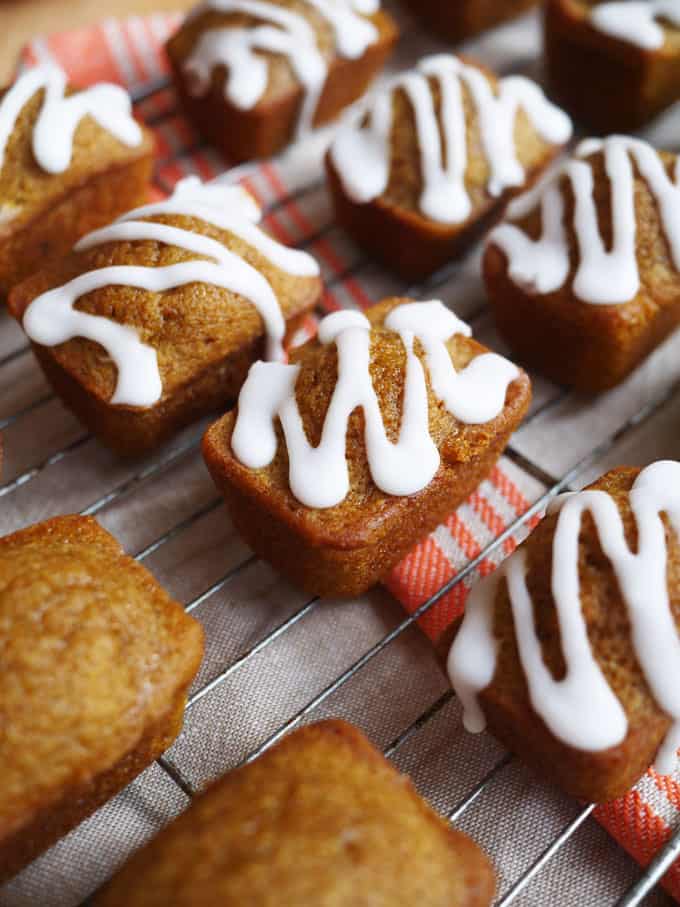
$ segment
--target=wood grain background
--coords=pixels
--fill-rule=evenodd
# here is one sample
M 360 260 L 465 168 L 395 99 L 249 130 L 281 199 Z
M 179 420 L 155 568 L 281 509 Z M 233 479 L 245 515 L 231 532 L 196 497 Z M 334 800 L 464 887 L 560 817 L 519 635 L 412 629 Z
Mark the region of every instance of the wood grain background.
M 34 35 L 85 24 L 110 16 L 137 14 L 166 10 L 187 9 L 195 5 L 195 0 L 104 0 L 18 0 L 0 0 L 0 84 L 7 82 L 13 70 L 18 53 L 23 44 Z

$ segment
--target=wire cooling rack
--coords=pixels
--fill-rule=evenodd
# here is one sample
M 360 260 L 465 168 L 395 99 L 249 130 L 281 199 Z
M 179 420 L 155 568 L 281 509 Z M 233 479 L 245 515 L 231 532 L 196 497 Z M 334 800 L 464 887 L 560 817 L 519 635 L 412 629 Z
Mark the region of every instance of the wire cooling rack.
M 333 603 L 302 597 L 261 563 L 237 539 L 200 461 L 199 444 L 205 425 L 193 426 L 142 465 L 117 462 L 60 406 L 41 377 L 19 330 L 2 314 L 0 323 L 0 430 L 5 436 L 7 458 L 0 493 L 0 527 L 3 533 L 56 513 L 76 511 L 99 518 L 202 620 L 209 636 L 206 659 L 188 700 L 184 732 L 174 746 L 131 786 L 151 810 L 157 794 L 166 804 L 136 839 L 116 842 L 115 857 L 102 859 L 91 876 L 101 883 L 124 856 L 190 799 L 209 777 L 252 760 L 296 726 L 332 714 L 358 722 L 399 767 L 409 772 L 446 818 L 478 839 L 491 853 L 499 873 L 498 907 L 512 903 L 572 905 L 667 903 L 665 895 L 650 892 L 680 852 L 680 828 L 644 872 L 638 869 L 590 818 L 594 807 L 574 804 L 536 778 L 486 735 L 475 737 L 462 733 L 458 708 L 416 623 L 547 506 L 554 494 L 580 486 L 612 464 L 680 454 L 662 428 L 680 417 L 680 343 L 671 340 L 621 389 L 593 403 L 535 378 L 535 402 L 528 418 L 506 452 L 507 461 L 536 489 L 529 507 L 408 618 L 388 595 L 378 590 L 356 603 Z M 354 249 L 348 265 L 333 269 L 331 234 L 337 233 L 317 170 L 310 179 L 265 207 L 265 219 L 271 226 L 307 205 L 310 225 L 296 243 L 332 263 L 325 276 L 329 293 L 337 292 L 375 267 Z M 461 284 L 477 279 L 478 261 L 476 254 L 416 286 L 390 283 L 392 293 L 406 296 L 456 298 Z M 0 904 L 54 903 L 48 885 L 62 858 L 46 855 L 36 880 L 0 888 Z M 147 85 L 135 100 L 152 111 L 145 120 L 158 130 L 178 114 L 166 82 Z M 155 179 L 162 191 L 211 150 L 199 145 L 159 160 Z M 482 297 L 473 293 L 460 311 L 483 342 L 502 350 Z M 72 834 L 86 839 L 91 833 L 104 854 L 115 825 L 108 816 L 111 803 Z M 227 690 L 238 716 L 229 724 L 218 697 Z M 304 628 L 314 641 L 301 646 L 295 642 Z M 158 769 L 177 790 L 174 795 L 159 781 Z M 293 690 L 279 691 L 291 677 L 302 679 Z M 336 658 L 336 639 L 343 639 L 342 657 Z M 309 655 L 317 644 L 324 655 L 317 660 Z M 242 168 L 238 173 L 247 179 L 252 168 Z

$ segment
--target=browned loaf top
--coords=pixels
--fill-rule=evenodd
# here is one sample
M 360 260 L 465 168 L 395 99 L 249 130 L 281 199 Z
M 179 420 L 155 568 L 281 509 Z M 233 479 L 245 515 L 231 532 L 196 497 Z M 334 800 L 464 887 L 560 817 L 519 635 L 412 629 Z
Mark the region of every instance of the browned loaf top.
M 399 775 L 356 729 L 340 721 L 327 721 L 298 730 L 253 763 L 228 774 L 192 803 L 189 809 L 133 858 L 95 900 L 97 907 L 173 905 L 179 907 L 201 904 L 270 907 L 283 904 L 298 907 L 401 907 L 481 907 L 490 903 L 494 887 L 493 873 L 486 857 L 470 839 L 454 830 L 423 801 L 407 779 Z
M 421 152 L 413 107 L 405 90 L 401 87 L 392 93 L 393 114 L 390 138 L 390 162 L 389 181 L 384 193 L 373 203 L 388 209 L 396 209 L 401 217 L 405 215 L 412 224 L 433 234 L 458 232 L 485 215 L 492 208 L 498 205 L 498 198 L 491 195 L 488 190 L 491 171 L 482 142 L 477 110 L 467 85 L 461 80 L 461 84 L 466 128 L 467 165 L 465 173 L 465 188 L 470 200 L 471 208 L 466 223 L 443 224 L 432 221 L 419 209 L 424 183 L 422 173 Z M 539 135 L 524 110 L 519 108 L 515 122 L 514 137 L 518 160 L 527 174 L 527 183 L 531 182 L 536 172 L 542 169 L 556 153 L 557 149 Z M 435 103 L 435 109 L 440 135 L 444 135 L 441 113 L 441 92 L 439 81 L 431 76 L 428 80 Z M 474 60 L 461 56 L 464 63 L 481 71 L 497 92 L 499 80 L 491 70 Z M 329 156 L 327 160 L 331 173 L 337 173 Z
M 590 14 L 594 7 L 602 4 L 606 0 L 550 0 L 549 5 L 558 9 L 565 18 L 576 28 L 588 34 L 591 38 L 600 43 L 606 45 L 609 50 L 613 50 L 618 45 L 623 55 L 633 50 L 637 53 L 641 52 L 645 56 L 666 56 L 671 57 L 680 53 L 680 29 L 668 20 L 661 17 L 657 20 L 664 30 L 665 39 L 663 47 L 652 51 L 645 50 L 598 29 L 590 21 Z
M 204 450 L 209 461 L 217 460 L 231 482 L 270 509 L 284 522 L 294 524 L 307 539 L 338 548 L 354 548 L 379 539 L 390 527 L 395 516 L 402 512 L 405 520 L 415 500 L 428 493 L 428 488 L 408 497 L 395 497 L 380 491 L 371 477 L 365 446 L 365 422 L 362 409 L 352 412 L 348 425 L 346 453 L 351 490 L 341 504 L 322 510 L 307 508 L 292 495 L 288 479 L 288 455 L 281 427 L 277 424 L 279 443 L 275 458 L 267 468 L 255 470 L 243 466 L 232 454 L 230 441 L 237 412 L 228 413 L 207 435 Z M 480 425 L 467 425 L 454 418 L 433 392 L 428 378 L 429 430 L 442 458 L 440 469 L 472 462 L 519 422 L 530 400 L 530 381 L 524 372 L 509 387 L 504 409 L 497 418 Z M 372 325 L 370 371 L 389 441 L 397 442 L 402 416 L 402 403 L 406 366 L 406 353 L 399 335 L 384 328 L 383 323 L 391 309 L 413 300 L 392 298 L 370 307 L 365 313 Z M 337 383 L 337 350 L 334 344 L 324 345 L 314 339 L 291 353 L 291 362 L 301 366 L 296 385 L 296 399 L 309 443 L 318 445 L 330 401 Z M 472 359 L 489 350 L 470 338 L 455 334 L 446 344 L 456 369 L 461 371 Z M 414 348 L 427 373 L 427 367 L 420 344 L 417 340 Z
M 45 91 L 41 88 L 23 107 L 7 144 L 0 172 L 0 238 L 23 227 L 40 211 L 50 207 L 62 198 L 80 187 L 93 175 L 117 170 L 154 153 L 154 140 L 150 131 L 142 127 L 143 140 L 137 147 L 129 147 L 120 141 L 88 115 L 81 120 L 75 132 L 71 162 L 63 174 L 51 174 L 44 171 L 35 160 L 32 148 L 33 130 L 44 101 Z M 118 209 L 114 201 L 109 201 L 109 208 Z M 66 94 L 72 94 L 75 89 L 70 89 Z
M 263 24 L 263 20 L 243 12 L 223 11 L 207 8 L 188 21 L 168 42 L 168 52 L 175 63 L 181 65 L 190 55 L 199 38 L 208 30 L 229 27 L 255 27 Z M 268 83 L 264 94 L 254 107 L 254 111 L 276 110 L 277 104 L 292 92 L 300 89 L 300 83 L 287 55 L 265 51 L 258 51 L 268 61 Z M 315 33 L 319 50 L 327 64 L 331 64 L 337 57 L 335 34 L 331 24 L 312 5 L 304 0 L 267 0 L 272 4 L 298 14 L 308 21 Z M 393 21 L 387 13 L 379 9 L 375 14 L 364 17 L 374 23 L 378 32 L 377 44 L 383 41 L 391 42 L 396 39 L 396 29 Z M 224 65 L 216 65 L 212 73 L 212 87 L 223 93 L 227 73 Z
M 108 286 L 82 296 L 74 305 L 77 310 L 107 317 L 136 328 L 142 341 L 156 350 L 164 398 L 170 397 L 202 373 L 232 354 L 249 347 L 264 334 L 263 321 L 251 302 L 238 294 L 207 283 L 192 283 L 159 293 L 124 286 Z M 88 271 L 116 265 L 162 267 L 203 258 L 193 252 L 157 241 L 146 240 L 130 242 L 109 242 L 69 256 L 66 260 L 30 278 L 12 292 L 9 302 L 10 310 L 20 320 L 31 301 L 46 290 L 59 286 Z M 322 291 L 320 278 L 293 276 L 279 269 L 258 251 L 233 234 L 194 217 L 163 214 L 142 219 L 183 229 L 217 240 L 260 272 L 270 283 L 286 321 L 312 307 Z M 116 367 L 101 346 L 85 338 L 75 338 L 50 350 L 59 365 L 92 395 L 104 402 L 109 402 L 116 384 Z
M 129 753 L 133 753 L 148 730 L 162 725 L 166 716 L 175 710 L 198 667 L 202 654 L 202 630 L 138 563 L 125 555 L 117 542 L 92 519 L 75 516 L 57 518 L 0 539 L 0 661 L 4 675 L 0 697 L 0 770 L 3 795 L 0 802 L 0 846 L 44 810 L 49 810 L 68 790 L 82 790 L 84 784 L 111 769 Z
M 632 156 L 634 175 L 634 203 L 636 227 L 636 255 L 641 286 L 635 297 L 624 304 L 594 306 L 575 297 L 572 288 L 576 271 L 581 261 L 575 230 L 575 200 L 571 182 L 565 174 L 558 183 L 565 203 L 564 225 L 568 241 L 571 266 L 569 276 L 559 290 L 538 297 L 541 306 L 553 308 L 567 318 L 578 318 L 578 309 L 591 320 L 595 319 L 612 330 L 637 333 L 656 318 L 661 310 L 677 305 L 680 288 L 680 277 L 674 263 L 656 201 Z M 593 177 L 593 199 L 598 215 L 598 223 L 605 249 L 613 247 L 613 228 L 611 183 L 605 169 L 604 152 L 597 151 L 583 159 L 591 166 Z M 535 241 L 541 237 L 543 225 L 541 206 L 537 205 L 530 213 L 512 222 Z M 486 253 L 486 265 L 492 273 L 506 269 L 505 257 L 492 242 Z M 675 154 L 659 150 L 659 156 L 672 181 L 678 159 Z
M 538 5 L 539 0 L 456 0 L 456 3 L 443 3 L 439 0 L 406 0 L 416 14 L 422 16 L 423 21 L 441 37 L 449 40 L 460 41 L 515 17 L 532 7 Z
M 491 728 L 507 744 L 571 794 L 587 800 L 606 801 L 624 794 L 651 764 L 672 722 L 658 706 L 636 659 L 627 611 L 612 565 L 604 553 L 591 514 L 584 515 L 578 549 L 581 606 L 592 651 L 610 687 L 625 710 L 628 720 L 628 732 L 622 744 L 600 752 L 579 751 L 555 739 L 532 708 L 516 642 L 507 584 L 503 581 L 497 593 L 494 617 L 494 634 L 498 642 L 498 662 L 492 683 L 479 697 Z M 544 661 L 557 681 L 566 674 L 556 611 L 551 589 L 553 542 L 558 514 L 547 516 L 524 545 L 527 556 L 527 586 L 534 605 L 534 619 Z M 628 494 L 640 470 L 623 467 L 610 472 L 589 487 L 610 493 L 621 513 L 627 544 L 635 551 L 638 533 Z M 665 517 L 668 552 L 668 591 L 674 620 L 680 633 L 680 541 Z

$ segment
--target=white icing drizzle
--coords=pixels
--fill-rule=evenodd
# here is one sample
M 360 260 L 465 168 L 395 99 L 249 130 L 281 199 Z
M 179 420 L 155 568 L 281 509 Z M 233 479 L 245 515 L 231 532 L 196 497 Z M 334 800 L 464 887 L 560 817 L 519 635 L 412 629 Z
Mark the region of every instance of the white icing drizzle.
M 575 199 L 574 228 L 580 258 L 573 279 L 573 294 L 583 302 L 599 305 L 623 304 L 633 299 L 640 290 L 640 278 L 636 253 L 636 223 L 634 199 L 634 161 L 657 203 L 661 223 L 670 247 L 671 257 L 676 270 L 680 270 L 680 164 L 676 163 L 674 177 L 670 178 L 658 152 L 646 142 L 626 136 L 613 136 L 603 140 L 587 139 L 576 149 L 576 156 L 554 171 L 549 181 L 514 202 L 508 209 L 508 219 L 513 220 L 524 217 L 540 204 L 543 224 L 542 237 L 534 241 L 515 224 L 506 221 L 490 233 L 489 242 L 502 250 L 509 260 L 508 273 L 513 281 L 529 291 L 544 294 L 556 291 L 565 285 L 571 270 L 568 238 L 565 225 L 565 206 L 560 187 L 562 178 L 568 179 Z M 598 152 L 604 153 L 606 172 L 611 186 L 613 239 L 611 249 L 606 248 L 600 231 L 591 164 L 583 159 Z
M 143 137 L 142 130 L 132 115 L 132 108 L 129 96 L 122 88 L 114 84 L 102 83 L 66 97 L 67 78 L 65 74 L 57 65 L 45 64 L 28 70 L 16 80 L 0 101 L 0 168 L 3 164 L 6 148 L 22 109 L 39 90 L 44 89 L 45 95 L 33 132 L 32 141 L 33 154 L 39 166 L 50 174 L 64 173 L 68 168 L 72 157 L 75 132 L 82 119 L 89 115 L 104 129 L 125 145 L 135 147 L 141 144 Z
M 553 543 L 552 588 L 566 670 L 565 678 L 556 682 L 543 660 L 541 645 L 534 626 L 533 604 L 526 582 L 527 561 L 523 548 L 510 557 L 493 576 L 479 583 L 472 591 L 463 623 L 450 652 L 448 663 L 450 679 L 463 705 L 465 727 L 474 733 L 483 730 L 486 722 L 477 697 L 492 682 L 496 666 L 498 644 L 493 635 L 494 604 L 500 581 L 507 581 L 520 660 L 527 682 L 532 706 L 556 738 L 582 751 L 601 751 L 622 743 L 629 727 L 623 707 L 611 689 L 591 649 L 581 608 L 578 562 L 579 539 L 584 513 L 591 513 L 603 551 L 612 565 L 627 611 L 635 654 L 655 700 L 673 722 L 655 763 L 660 773 L 670 773 L 676 765 L 676 752 L 680 744 L 680 639 L 670 606 L 667 584 L 667 548 L 661 512 L 667 515 L 676 534 L 680 534 L 680 462 L 659 461 L 639 474 L 628 498 L 638 529 L 638 551 L 632 551 L 626 541 L 622 519 L 612 496 L 602 491 L 586 491 L 561 500 Z
M 646 0 L 646 2 L 606 2 L 594 7 L 590 14 L 590 22 L 596 29 L 613 37 L 647 50 L 661 49 L 665 40 L 664 30 L 658 20 L 666 20 L 675 27 L 680 27 L 680 3 L 676 0 Z
M 420 151 L 423 188 L 420 200 L 421 210 L 429 219 L 453 225 L 465 221 L 471 213 L 471 202 L 465 184 L 465 175 L 468 164 L 463 85 L 471 96 L 476 110 L 483 148 L 490 170 L 487 192 L 497 198 L 505 189 L 523 185 L 526 179 L 525 171 L 518 159 L 514 133 L 519 109 L 524 111 L 541 137 L 550 143 L 561 144 L 569 140 L 572 130 L 570 118 L 547 100 L 539 87 L 525 77 L 513 76 L 500 80 L 497 94 L 484 72 L 452 55 L 442 54 L 423 58 L 416 70 L 397 77 L 388 87 L 374 96 L 367 109 L 352 111 L 341 126 L 331 147 L 332 160 L 347 193 L 355 203 L 368 203 L 383 194 L 390 182 L 390 140 L 394 91 L 401 89 L 406 93 L 413 108 Z M 441 131 L 439 125 L 429 78 L 438 81 L 441 93 Z M 445 164 L 442 145 L 446 148 L 447 159 Z
M 397 496 L 414 494 L 426 487 L 434 477 L 440 465 L 440 454 L 430 435 L 427 387 L 424 369 L 413 348 L 416 337 L 423 346 L 433 390 L 451 414 L 468 424 L 480 424 L 495 418 L 504 407 L 508 386 L 519 374 L 516 366 L 492 352 L 476 357 L 462 372 L 456 372 L 445 344 L 455 334 L 470 336 L 470 328 L 438 301 L 399 305 L 387 316 L 384 327 L 399 334 L 407 353 L 402 419 L 398 442 L 389 441 L 370 373 L 370 322 L 358 312 L 337 312 L 323 319 L 318 330 L 321 344 L 336 343 L 338 358 L 338 377 L 317 448 L 309 445 L 296 400 L 295 388 L 300 366 L 259 363 L 253 365 L 240 394 L 237 419 L 232 438 L 232 449 L 237 459 L 250 469 L 264 468 L 272 462 L 277 450 L 275 419 L 280 419 L 288 451 L 291 493 L 304 505 L 318 509 L 332 507 L 342 502 L 350 489 L 346 452 L 346 436 L 350 415 L 358 406 L 364 410 L 367 458 L 374 483 L 385 493 Z
M 102 345 L 116 365 L 119 377 L 111 403 L 143 407 L 153 406 L 162 397 L 162 383 L 155 349 L 142 342 L 136 329 L 105 317 L 76 310 L 73 305 L 84 295 L 107 286 L 127 286 L 158 293 L 192 283 L 208 283 L 241 295 L 254 305 L 263 320 L 267 337 L 267 358 L 284 359 L 282 341 L 285 334 L 285 321 L 276 296 L 270 284 L 258 270 L 218 241 L 186 229 L 139 219 L 164 215 L 182 215 L 193 217 L 235 234 L 257 250 L 280 269 L 299 276 L 317 276 L 320 270 L 313 258 L 305 253 L 283 247 L 255 226 L 261 212 L 252 198 L 239 187 L 216 183 L 204 184 L 193 176 L 178 183 L 172 198 L 131 211 L 108 227 L 93 232 L 79 241 L 75 248 L 79 251 L 109 242 L 153 241 L 177 247 L 205 258 L 162 267 L 112 266 L 90 271 L 57 288 L 47 291 L 31 302 L 24 316 L 23 326 L 31 341 L 44 346 L 55 346 L 77 337 L 87 338 Z
M 205 94 L 209 87 L 213 68 L 223 64 L 227 70 L 225 93 L 231 103 L 241 109 L 252 109 L 261 99 L 266 91 L 269 75 L 268 63 L 262 52 L 285 55 L 304 90 L 305 97 L 298 123 L 298 136 L 310 130 L 328 72 L 328 66 L 318 46 L 315 31 L 305 17 L 268 0 L 209 0 L 195 10 L 194 17 L 210 9 L 226 13 L 243 13 L 262 20 L 260 24 L 243 27 L 225 27 L 209 29 L 202 34 L 184 64 L 184 69 L 192 80 L 191 90 L 197 95 Z M 374 24 L 365 18 L 379 9 L 379 0 L 306 0 L 330 25 L 334 33 L 337 52 L 344 57 L 357 60 L 378 38 L 378 32 Z

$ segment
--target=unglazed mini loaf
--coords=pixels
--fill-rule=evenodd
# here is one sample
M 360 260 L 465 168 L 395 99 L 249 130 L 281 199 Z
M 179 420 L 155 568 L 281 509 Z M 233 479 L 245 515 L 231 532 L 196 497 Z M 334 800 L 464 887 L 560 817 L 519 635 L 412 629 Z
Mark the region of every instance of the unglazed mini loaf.
M 592 0 L 547 0 L 545 20 L 545 39 L 547 70 L 551 88 L 559 100 L 574 117 L 599 133 L 636 131 L 663 110 L 680 99 L 680 6 L 666 0 L 649 0 L 632 4 L 623 0 L 600 2 Z
M 177 88 L 187 113 L 199 130 L 234 162 L 270 156 L 306 132 L 335 118 L 339 112 L 360 97 L 384 64 L 397 38 L 397 28 L 388 14 L 380 10 L 379 0 L 209 0 L 200 4 L 166 46 Z
M 680 462 L 659 462 L 644 470 L 616 469 L 581 493 L 561 496 L 532 535 L 498 571 L 475 587 L 449 657 L 449 673 L 464 708 L 467 729 L 480 732 L 487 722 L 491 732 L 538 771 L 556 782 L 565 792 L 586 801 L 605 802 L 625 794 L 655 760 L 658 772 L 670 774 L 676 767 L 680 733 Z
M 9 307 L 33 341 L 34 351 L 54 389 L 96 436 L 122 455 L 136 455 L 149 450 L 193 420 L 234 402 L 251 364 L 260 357 L 283 359 L 283 341 L 319 299 L 321 288 L 318 265 L 309 254 L 280 245 L 256 225 L 261 213 L 252 198 L 238 187 L 187 179 L 179 183 L 171 199 L 130 212 L 112 225 L 82 238 L 71 257 L 23 283 L 11 293 Z
M 144 201 L 152 166 L 153 138 L 133 119 L 129 96 L 117 85 L 99 84 L 78 92 L 68 87 L 64 73 L 54 65 L 46 65 L 25 71 L 12 86 L 0 94 L 0 298 L 4 298 L 13 286 L 43 266 L 67 253 L 80 236 L 111 221 L 120 213 Z
M 510 20 L 538 5 L 539 0 L 457 0 L 450 2 L 443 0 L 405 0 L 407 6 L 439 37 L 445 40 L 455 42 L 462 41 L 488 29 Z
M 676 155 L 657 151 L 641 140 L 618 136 L 601 141 L 592 139 L 581 144 L 572 159 L 556 172 L 548 183 L 512 204 L 507 221 L 491 233 L 484 260 L 486 286 L 499 329 L 519 359 L 558 383 L 590 392 L 602 391 L 619 383 L 680 324 L 680 189 L 675 183 Z
M 9 878 L 126 785 L 170 745 L 181 728 L 186 692 L 202 661 L 202 628 L 173 601 L 142 566 L 124 554 L 118 543 L 91 518 L 60 517 L 0 539 L 0 662 L 3 668 L 0 695 L 0 771 L 3 786 L 0 801 L 0 881 Z
M 494 894 L 494 875 L 487 857 L 468 837 L 456 831 L 421 799 L 410 782 L 393 768 L 359 731 L 341 721 L 325 721 L 296 731 L 251 764 L 229 773 L 193 802 L 189 809 L 134 856 L 94 900 L 96 907 L 194 907 L 242 907 L 248 903 L 260 907 L 399 907 L 488 907 Z
M 531 185 L 571 135 L 570 119 L 544 97 L 538 85 L 516 75 L 499 80 L 479 63 L 443 54 L 424 58 L 413 72 L 405 73 L 376 95 L 365 112 L 364 108 L 346 115 L 327 155 L 327 172 L 338 221 L 362 247 L 407 279 L 417 280 L 461 255 L 498 220 L 512 194 Z
M 229 413 L 206 433 L 203 452 L 214 480 L 224 494 L 235 525 L 255 552 L 312 594 L 345 596 L 358 595 L 379 581 L 403 555 L 447 517 L 475 489 L 492 468 L 527 409 L 531 393 L 528 378 L 509 362 L 470 339 L 470 329 L 439 302 L 421 303 L 393 298 L 369 309 L 366 317 L 356 312 L 337 312 L 322 321 L 318 338 L 291 353 L 291 365 L 255 363 L 239 397 L 238 412 Z

